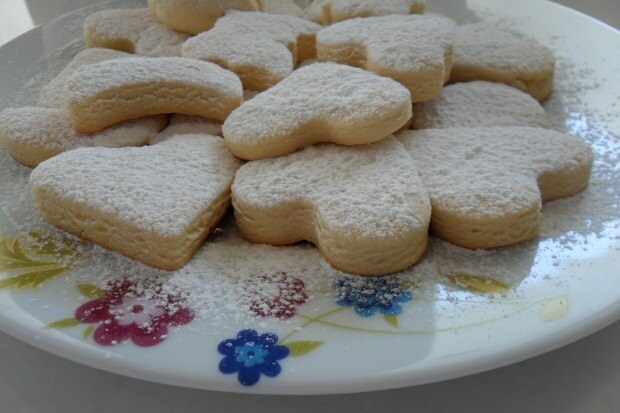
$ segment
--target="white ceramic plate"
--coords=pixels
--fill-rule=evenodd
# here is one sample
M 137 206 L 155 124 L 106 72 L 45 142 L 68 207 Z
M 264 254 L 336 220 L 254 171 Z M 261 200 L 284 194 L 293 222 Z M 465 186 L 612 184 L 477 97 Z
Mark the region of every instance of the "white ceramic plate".
M 620 83 L 615 72 L 620 65 L 620 34 L 604 25 L 568 9 L 544 1 L 475 0 L 434 0 L 431 8 L 462 22 L 484 20 L 522 32 L 552 47 L 558 59 L 556 91 L 546 106 L 556 128 L 582 138 L 592 145 L 597 156 L 590 187 L 579 196 L 545 205 L 543 230 L 539 239 L 517 247 L 484 253 L 466 251 L 433 239 L 426 259 L 405 274 L 376 281 L 359 281 L 332 270 L 308 244 L 282 248 L 249 245 L 240 239 L 230 218 L 185 269 L 172 274 L 156 271 L 64 235 L 41 220 L 31 202 L 27 186 L 29 170 L 16 164 L 4 151 L 0 150 L 0 328 L 42 349 L 93 367 L 134 377 L 176 385 L 224 391 L 281 394 L 313 394 L 354 392 L 409 386 L 466 375 L 512 363 L 570 343 L 617 320 L 620 315 L 620 221 L 619 216 L 620 176 L 620 113 L 617 105 Z M 70 14 L 21 36 L 0 49 L 0 107 L 33 104 L 39 87 L 59 70 L 80 48 L 80 23 L 94 8 Z M 136 0 L 98 4 L 97 9 L 141 4 Z M 149 329 L 139 331 L 132 322 L 146 323 Z

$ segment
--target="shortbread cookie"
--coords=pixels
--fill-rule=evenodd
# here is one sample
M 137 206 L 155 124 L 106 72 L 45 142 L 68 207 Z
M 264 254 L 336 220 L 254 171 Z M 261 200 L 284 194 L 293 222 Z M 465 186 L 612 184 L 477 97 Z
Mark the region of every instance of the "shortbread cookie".
M 276 14 L 280 14 L 289 15 L 293 16 L 300 17 L 304 14 L 304 9 L 299 6 L 294 0 L 258 0 L 260 4 L 260 10 L 267 13 Z
M 218 18 L 224 15 L 227 10 L 232 9 L 251 11 L 260 11 L 259 0 L 152 0 L 148 0 L 149 8 L 154 11 L 159 20 L 169 27 L 179 31 L 193 34 L 197 34 L 208 30 L 212 28 Z
M 88 48 L 78 53 L 66 67 L 48 84 L 42 88 L 37 105 L 41 107 L 55 108 L 59 108 L 63 107 L 64 91 L 64 87 L 67 80 L 77 69 L 87 64 L 94 64 L 102 61 L 133 56 L 132 54 L 105 48 Z
M 150 138 L 155 136 L 166 124 L 167 120 L 166 116 L 156 116 L 124 122 L 96 133 L 87 135 L 76 132 L 73 128 L 70 121 L 61 109 L 32 107 L 13 108 L 0 112 L 0 140 L 14 159 L 28 167 L 34 167 L 43 161 L 65 151 L 80 147 L 89 147 L 93 146 L 112 147 L 139 146 L 146 144 Z
M 548 128 L 550 124 L 545 111 L 538 101 L 529 95 L 514 88 L 500 83 L 481 81 L 458 83 L 446 86 L 437 100 L 414 104 L 412 129 L 473 127 L 514 126 L 526 126 Z
M 344 21 L 323 29 L 316 36 L 317 57 L 323 61 L 333 61 L 363 68 L 381 75 L 390 77 L 400 82 L 410 90 L 413 102 L 429 101 L 438 97 L 444 84 L 449 78 L 452 62 L 453 37 L 455 25 L 453 21 L 442 16 L 412 15 L 391 15 L 393 16 L 361 18 Z
M 81 67 L 70 76 L 66 83 L 64 105 L 74 127 L 79 132 L 88 133 L 97 131 L 121 121 L 157 114 L 174 113 L 200 116 L 222 121 L 243 101 L 243 91 L 240 80 L 235 74 L 212 63 L 177 57 L 150 58 L 146 57 L 133 57 L 122 59 L 115 59 Z
M 339 270 L 364 275 L 382 275 L 403 270 L 418 261 L 426 248 L 430 215 L 430 206 L 428 194 L 419 177 L 413 163 L 402 146 L 391 136 L 374 144 L 350 147 L 327 144 L 316 145 L 287 156 L 246 163 L 237 173 L 232 189 L 237 226 L 245 238 L 252 242 L 285 245 L 307 240 L 317 245 L 326 260 Z
M 209 119 L 196 116 L 178 115 L 172 115 L 170 119 L 168 126 L 162 131 L 149 140 L 149 144 L 152 145 L 162 142 L 176 135 L 189 134 L 200 134 L 214 136 L 222 136 L 221 124 L 220 122 Z
M 183 46 L 182 56 L 214 62 L 235 72 L 241 79 L 245 88 L 253 90 L 264 90 L 272 86 L 290 74 L 297 63 L 315 57 L 315 34 L 321 27 L 313 22 L 292 16 L 253 12 L 229 11 L 224 17 L 220 18 L 212 29 L 188 40 Z
M 406 88 L 394 81 L 357 68 L 331 63 L 316 63 L 299 69 L 274 87 L 245 102 L 228 117 L 223 126 L 223 133 L 229 149 L 239 158 L 251 160 L 288 154 L 300 148 L 319 142 L 331 142 L 346 145 L 361 145 L 381 140 L 404 125 L 411 116 L 410 94 Z
M 224 214 L 230 203 L 230 187 L 235 173 L 240 164 L 227 150 L 222 139 L 203 135 L 181 135 L 153 146 L 117 149 L 101 148 L 82 148 L 67 152 L 41 163 L 31 174 L 30 183 L 36 203 L 45 219 L 56 226 L 148 265 L 167 270 L 179 269 L 191 257 Z
M 492 128 L 431 129 L 402 132 L 398 136 L 417 166 L 421 177 L 430 194 L 432 206 L 431 230 L 442 239 L 467 248 L 491 248 L 509 245 L 531 239 L 538 234 L 541 220 L 541 203 L 560 198 L 570 196 L 584 189 L 588 182 L 593 158 L 591 149 L 580 140 L 551 130 L 525 127 L 498 127 Z
M 499 29 L 484 23 L 477 23 L 458 27 L 456 33 L 454 59 L 450 82 L 457 82 L 473 80 L 487 80 L 505 83 L 528 93 L 540 101 L 545 100 L 552 92 L 555 66 L 555 59 L 550 49 L 533 40 L 521 38 L 510 32 Z
M 84 23 L 84 36 L 86 45 L 90 47 L 100 47 L 114 49 L 146 56 L 180 56 L 182 43 L 189 38 L 188 34 L 178 32 L 171 29 L 159 22 L 152 10 L 146 9 L 116 9 L 99 11 L 89 16 Z
M 363 17 L 393 15 L 399 14 L 404 15 L 414 13 L 420 13 L 424 12 L 426 5 L 426 0 L 315 0 L 305 10 L 304 15 L 308 18 L 319 23 L 326 25 L 336 23 L 341 21 L 358 17 Z

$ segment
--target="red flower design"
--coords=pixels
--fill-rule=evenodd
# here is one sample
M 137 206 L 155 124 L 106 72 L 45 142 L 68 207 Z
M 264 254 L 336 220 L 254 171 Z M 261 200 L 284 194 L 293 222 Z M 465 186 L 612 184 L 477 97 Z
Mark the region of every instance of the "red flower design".
M 304 304 L 307 301 L 308 297 L 304 290 L 305 285 L 301 279 L 295 278 L 290 279 L 284 271 L 276 274 L 258 276 L 252 279 L 246 287 L 246 293 L 249 293 L 251 298 L 250 309 L 254 314 L 260 317 L 265 317 L 272 316 L 281 319 L 286 319 L 295 316 L 296 306 Z
M 169 294 L 162 291 L 161 285 L 155 285 L 147 297 L 143 288 L 139 288 L 134 281 L 122 280 L 109 283 L 104 297 L 90 301 L 80 306 L 75 313 L 75 318 L 84 323 L 99 323 L 93 334 L 94 341 L 102 345 L 109 345 L 118 344 L 130 338 L 135 345 L 147 347 L 155 345 L 163 341 L 167 337 L 169 325 L 185 325 L 193 320 L 194 314 L 192 310 L 181 306 L 183 300 L 180 294 Z

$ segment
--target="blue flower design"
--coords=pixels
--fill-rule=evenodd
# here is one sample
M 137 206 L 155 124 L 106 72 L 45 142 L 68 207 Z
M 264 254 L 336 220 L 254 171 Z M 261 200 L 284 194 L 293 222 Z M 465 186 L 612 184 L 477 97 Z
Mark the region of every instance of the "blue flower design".
M 354 278 L 350 277 L 337 280 L 335 284 L 337 304 L 341 306 L 353 306 L 356 313 L 363 317 L 369 317 L 379 312 L 386 315 L 394 316 L 399 315 L 402 311 L 402 306 L 398 303 L 402 303 L 410 301 L 412 297 L 410 293 L 402 289 L 396 277 L 372 278 Z
M 278 335 L 271 333 L 267 333 L 260 335 L 253 329 L 240 330 L 235 338 L 225 340 L 219 343 L 218 348 L 219 353 L 225 356 L 219 363 L 219 370 L 225 374 L 238 373 L 238 379 L 241 384 L 247 386 L 253 385 L 259 381 L 261 374 L 271 377 L 279 375 L 281 371 L 281 367 L 278 361 L 287 357 L 290 351 L 288 347 L 281 345 L 277 345 L 278 339 Z

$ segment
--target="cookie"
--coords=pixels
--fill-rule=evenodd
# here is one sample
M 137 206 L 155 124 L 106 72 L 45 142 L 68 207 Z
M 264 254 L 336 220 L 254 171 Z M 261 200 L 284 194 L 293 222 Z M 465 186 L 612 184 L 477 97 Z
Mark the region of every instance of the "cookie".
M 391 16 L 360 18 L 344 21 L 320 30 L 316 38 L 317 55 L 319 60 L 337 62 L 363 68 L 383 76 L 390 77 L 400 82 L 410 90 L 413 103 L 432 100 L 438 97 L 450 74 L 452 59 L 453 40 L 455 25 L 453 21 L 445 17 L 425 15 L 391 15 Z
M 110 49 L 102 48 L 89 48 L 78 53 L 71 61 L 50 83 L 43 87 L 40 93 L 37 105 L 41 107 L 56 108 L 62 108 L 64 96 L 64 87 L 67 80 L 77 69 L 87 64 L 97 63 L 102 61 L 133 56 L 132 54 Z
M 314 0 L 305 10 L 304 15 L 308 18 L 321 24 L 327 25 L 354 18 L 363 17 L 393 15 L 404 15 L 414 13 L 420 13 L 424 12 L 426 5 L 426 0 Z
M 474 81 L 453 84 L 445 87 L 437 100 L 414 104 L 412 128 L 417 129 L 469 127 L 523 126 L 549 128 L 550 124 L 545 111 L 538 101 L 529 95 L 514 88 L 500 83 L 481 81 Z
M 398 136 L 414 161 L 431 198 L 432 208 L 431 231 L 439 237 L 454 244 L 473 249 L 485 249 L 514 244 L 531 239 L 539 233 L 542 203 L 575 194 L 585 188 L 588 182 L 593 159 L 591 149 L 580 140 L 546 129 L 522 127 L 428 129 L 424 130 L 401 132 Z
M 65 108 L 75 129 L 83 134 L 97 131 L 122 121 L 156 114 L 175 113 L 200 116 L 222 121 L 243 101 L 243 90 L 239 78 L 234 74 L 212 63 L 177 57 L 131 57 L 133 58 L 115 59 L 81 67 L 70 76 L 66 83 L 64 99 Z
M 111 149 L 107 148 L 83 148 L 63 153 L 40 164 L 31 174 L 30 183 L 35 202 L 44 218 L 53 225 L 148 265 L 167 270 L 174 270 L 183 266 L 200 246 L 230 205 L 230 187 L 235 173 L 240 164 L 227 150 L 222 139 L 203 135 L 179 135 L 157 145 L 138 148 Z
M 222 136 L 221 123 L 213 120 L 196 116 L 178 115 L 174 115 L 170 117 L 168 126 L 162 131 L 150 139 L 148 143 L 152 145 L 162 142 L 176 135 L 189 134 L 200 134 L 212 136 Z
M 146 9 L 115 9 L 99 11 L 87 17 L 84 23 L 84 37 L 87 47 L 99 47 L 119 50 L 140 55 L 159 57 L 160 56 L 180 56 L 182 43 L 190 36 L 173 30 L 159 22 L 152 10 Z
M 277 85 L 245 102 L 230 115 L 223 125 L 223 134 L 230 150 L 239 158 L 251 160 L 284 155 L 309 145 L 320 142 L 330 142 L 345 145 L 357 145 L 370 143 L 383 139 L 406 123 L 411 115 L 410 95 L 407 89 L 393 80 L 353 67 L 331 63 L 316 63 L 298 69 Z
M 264 90 L 276 84 L 290 74 L 299 62 L 316 57 L 315 34 L 321 27 L 313 22 L 292 16 L 253 12 L 229 11 L 226 15 L 218 20 L 213 29 L 192 38 L 184 43 L 182 53 L 186 57 L 214 62 L 234 72 L 241 78 L 244 88 L 254 90 Z
M 552 93 L 555 64 L 555 59 L 551 50 L 536 41 L 519 37 L 512 33 L 483 23 L 477 23 L 458 27 L 456 33 L 454 58 L 450 82 L 459 82 L 473 80 L 486 80 L 505 83 L 528 93 L 540 101 L 545 100 Z
M 294 0 L 259 0 L 260 6 L 260 10 L 267 13 L 276 14 L 281 14 L 294 16 L 298 17 L 302 17 L 304 14 L 304 9 L 299 6 Z
M 89 147 L 93 146 L 112 147 L 139 146 L 146 144 L 150 138 L 155 136 L 166 125 L 167 119 L 164 115 L 139 119 L 121 123 L 93 134 L 82 134 L 75 131 L 62 109 L 33 107 L 21 107 L 23 108 L 7 109 L 0 113 L 0 140 L 13 158 L 25 166 L 34 167 L 45 160 L 66 151 L 80 147 Z
M 169 27 L 179 31 L 193 34 L 197 34 L 208 30 L 212 28 L 218 18 L 224 15 L 227 10 L 232 9 L 252 11 L 260 11 L 259 0 L 178 0 L 148 0 L 148 6 L 155 14 L 159 20 Z
M 401 144 L 391 136 L 374 144 L 350 147 L 327 144 L 311 146 L 291 155 L 245 163 L 237 173 L 232 188 L 236 222 L 243 236 L 251 242 L 286 246 L 305 239 L 315 244 L 329 263 L 339 270 L 362 275 L 382 275 L 402 270 L 417 262 L 426 249 L 430 214 L 430 206 L 428 194 L 417 173 L 414 165 Z

